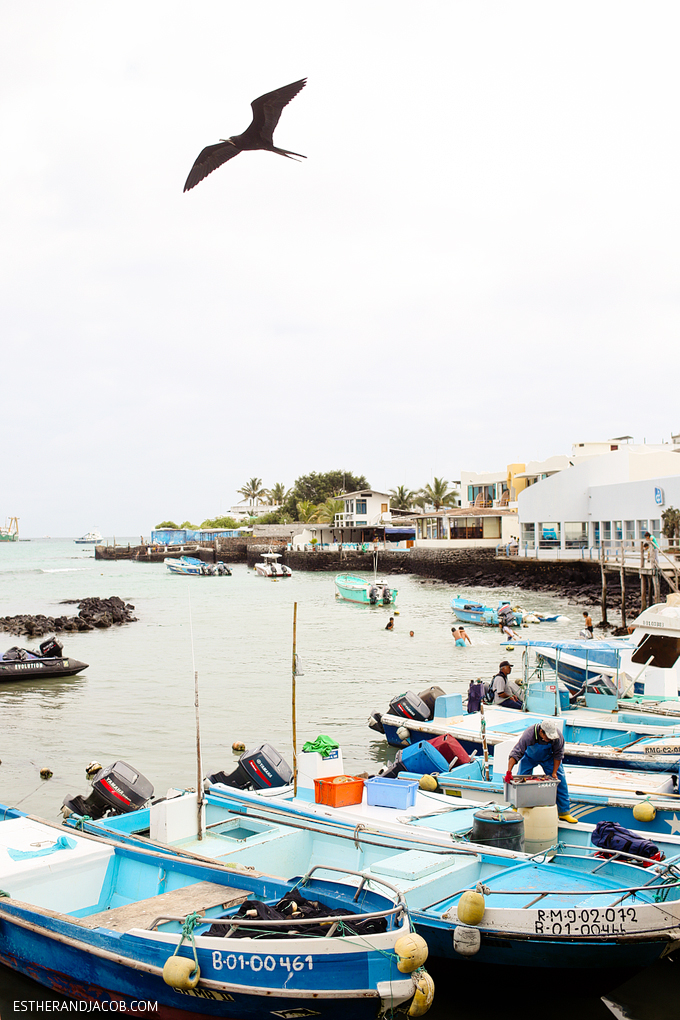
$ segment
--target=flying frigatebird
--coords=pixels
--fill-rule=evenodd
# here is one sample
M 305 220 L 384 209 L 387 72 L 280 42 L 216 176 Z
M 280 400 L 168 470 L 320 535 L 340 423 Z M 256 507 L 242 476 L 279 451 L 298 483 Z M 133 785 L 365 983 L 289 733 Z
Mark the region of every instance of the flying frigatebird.
M 283 109 L 301 90 L 306 85 L 306 77 L 259 97 L 252 102 L 253 118 L 248 128 L 242 133 L 204 148 L 196 159 L 184 186 L 184 192 L 193 188 L 208 175 L 220 166 L 243 151 L 261 149 L 277 153 L 288 158 L 300 157 L 307 158 L 300 154 L 274 146 L 272 137 Z

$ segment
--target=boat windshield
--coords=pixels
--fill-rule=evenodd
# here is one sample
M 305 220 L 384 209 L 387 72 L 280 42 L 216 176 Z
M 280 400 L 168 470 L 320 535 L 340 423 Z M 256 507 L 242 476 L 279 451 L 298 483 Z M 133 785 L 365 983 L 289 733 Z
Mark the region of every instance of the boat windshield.
M 649 634 L 639 644 L 632 656 L 632 662 L 641 665 L 648 663 L 651 657 L 650 666 L 667 669 L 673 667 L 680 655 L 680 638 L 656 634 Z

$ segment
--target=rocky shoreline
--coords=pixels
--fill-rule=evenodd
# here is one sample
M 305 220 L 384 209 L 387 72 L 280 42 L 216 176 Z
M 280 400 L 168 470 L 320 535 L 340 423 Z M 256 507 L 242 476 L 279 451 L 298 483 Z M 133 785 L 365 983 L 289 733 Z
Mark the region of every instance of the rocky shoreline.
M 486 587 L 497 590 L 499 597 L 506 595 L 509 587 L 562 595 L 570 601 L 591 609 L 595 626 L 601 626 L 602 575 L 599 561 L 587 559 L 557 562 L 522 557 L 496 558 L 494 550 L 480 549 L 453 550 L 443 549 L 381 550 L 379 558 L 379 573 L 387 575 L 409 574 L 422 578 L 424 583 L 441 581 L 449 585 L 461 586 L 461 595 L 467 587 Z M 320 570 L 365 573 L 372 570 L 372 554 L 352 552 L 341 554 L 324 550 L 317 553 L 287 550 L 281 560 L 295 570 Z M 602 629 L 618 625 L 621 620 L 621 590 L 619 572 L 606 571 L 608 624 Z M 627 622 L 633 619 L 641 610 L 640 582 L 636 575 L 628 573 L 625 577 Z M 665 587 L 661 594 L 665 599 Z
M 53 633 L 91 631 L 98 628 L 102 629 L 138 621 L 133 614 L 135 607 L 116 596 L 104 599 L 94 597 L 78 600 L 65 600 L 59 605 L 77 605 L 80 609 L 76 616 L 49 617 L 41 614 L 35 615 L 24 614 L 11 617 L 0 618 L 0 630 L 19 636 L 40 637 Z

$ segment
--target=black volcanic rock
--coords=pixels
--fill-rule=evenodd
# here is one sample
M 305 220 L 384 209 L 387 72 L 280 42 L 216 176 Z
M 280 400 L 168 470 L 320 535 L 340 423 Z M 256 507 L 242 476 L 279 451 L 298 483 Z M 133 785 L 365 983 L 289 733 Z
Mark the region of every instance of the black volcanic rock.
M 79 611 L 77 616 L 69 617 L 65 616 L 49 617 L 39 614 L 34 616 L 29 614 L 0 618 L 0 630 L 13 634 L 34 637 L 42 637 L 46 635 L 66 631 L 85 631 L 119 625 L 129 622 L 134 622 L 138 619 L 132 614 L 135 606 L 126 604 L 117 595 L 106 599 L 93 597 L 80 600 L 63 600 L 62 605 L 78 605 Z

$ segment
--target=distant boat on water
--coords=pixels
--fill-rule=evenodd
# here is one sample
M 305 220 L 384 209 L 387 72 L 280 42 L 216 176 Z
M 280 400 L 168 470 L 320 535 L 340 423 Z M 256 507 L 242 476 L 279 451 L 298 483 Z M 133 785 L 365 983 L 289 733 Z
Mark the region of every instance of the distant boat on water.
M 18 528 L 18 517 L 11 517 L 8 521 L 6 518 L 5 526 L 0 528 L 0 542 L 11 542 L 18 541 L 19 537 Z
M 95 529 L 74 540 L 76 544 L 87 544 L 98 545 L 103 542 L 103 537 L 97 529 Z
M 254 564 L 254 569 L 259 576 L 271 578 L 279 578 L 292 576 L 292 572 L 289 567 L 282 563 L 277 562 L 281 557 L 280 553 L 275 553 L 270 550 L 269 552 L 262 554 L 262 562 Z
M 183 556 L 179 558 L 166 558 L 164 562 L 168 570 L 172 573 L 176 574 L 206 576 L 231 576 L 231 571 L 221 560 L 217 564 L 205 563 L 197 558 L 187 556 Z
M 349 574 L 340 574 L 335 577 L 336 595 L 342 599 L 363 604 L 378 605 L 391 605 L 397 597 L 397 589 L 390 589 L 383 581 L 369 580 L 362 577 Z

